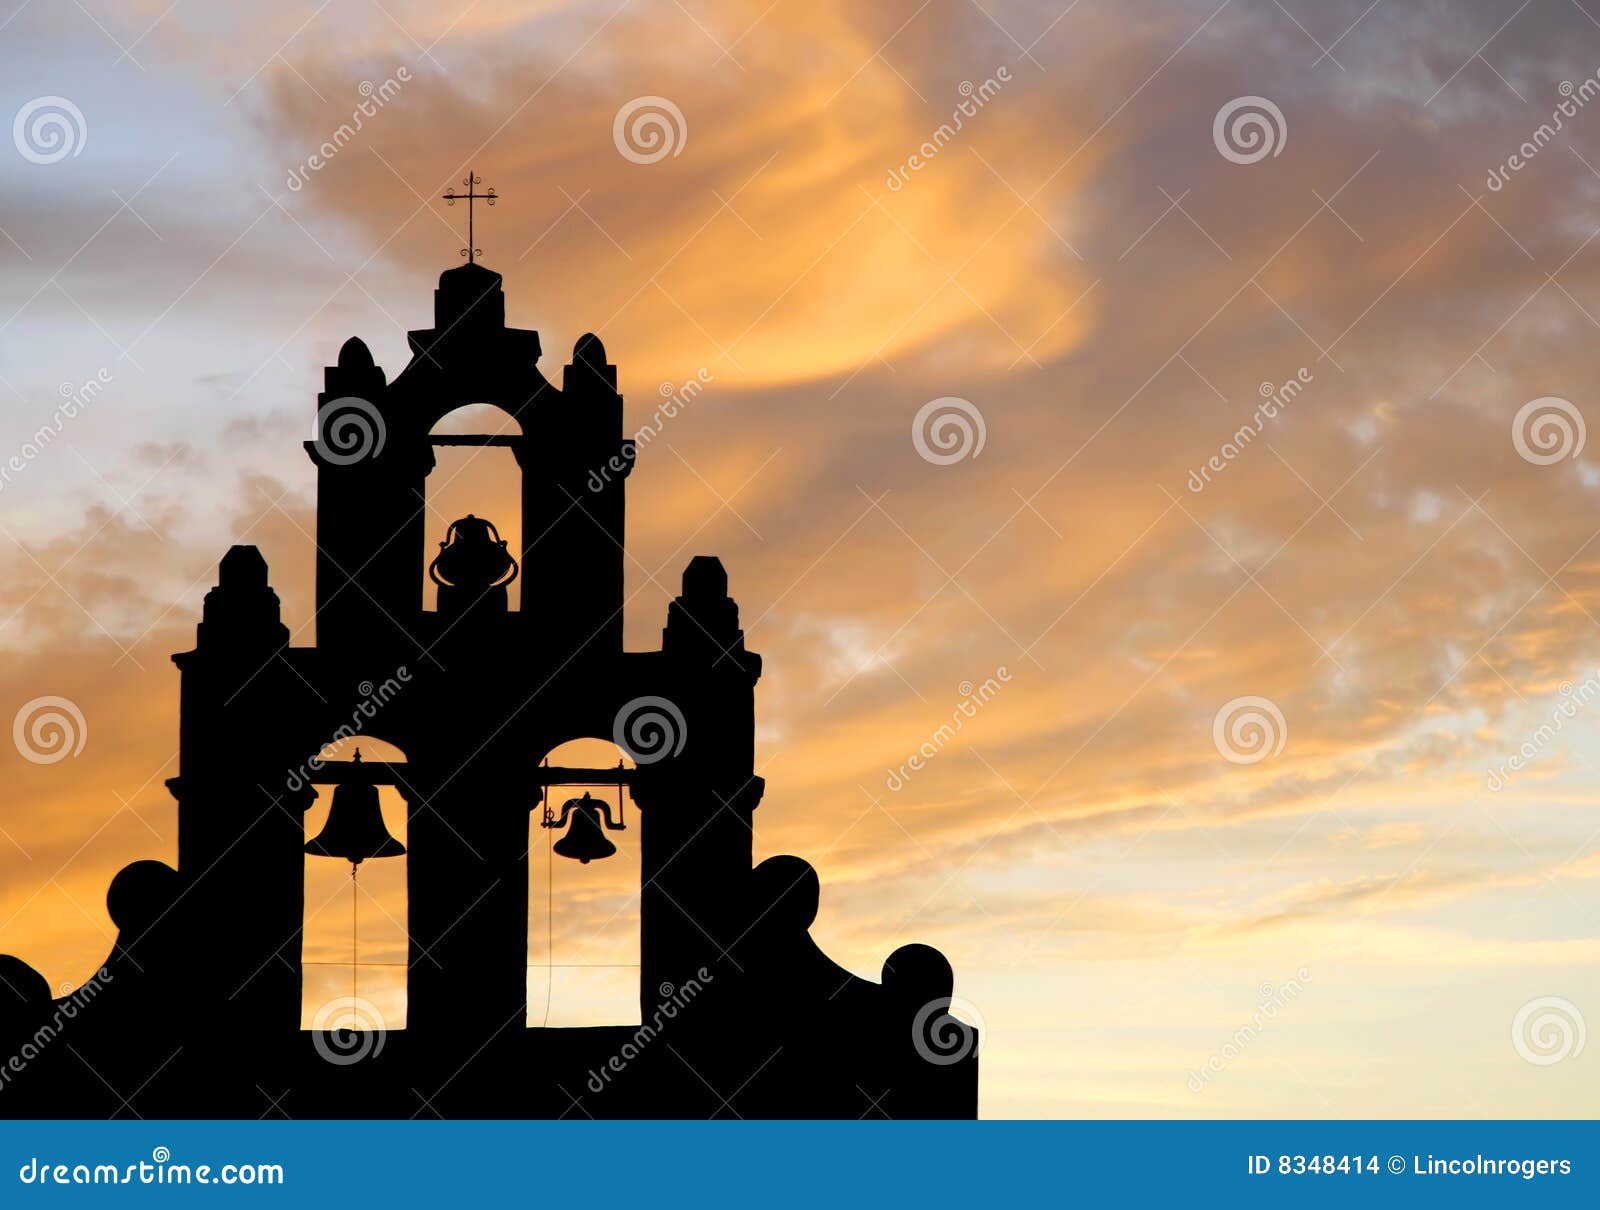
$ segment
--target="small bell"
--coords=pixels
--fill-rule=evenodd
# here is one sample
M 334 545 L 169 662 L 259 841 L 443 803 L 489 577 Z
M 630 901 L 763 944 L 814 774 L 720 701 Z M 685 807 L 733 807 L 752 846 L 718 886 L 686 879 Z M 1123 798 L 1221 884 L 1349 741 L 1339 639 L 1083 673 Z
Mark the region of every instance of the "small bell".
M 621 821 L 612 822 L 609 804 L 595 800 L 586 792 L 581 798 L 569 799 L 564 804 L 559 818 L 552 818 L 547 807 L 542 826 L 546 828 L 560 828 L 567 825 L 569 817 L 571 821 L 569 832 L 552 846 L 556 854 L 587 864 L 591 860 L 607 858 L 616 852 L 616 846 L 606 838 L 602 830 L 602 819 L 607 830 L 624 830 L 626 825 Z
M 318 836 L 305 844 L 304 851 L 311 855 L 342 858 L 356 865 L 369 858 L 383 858 L 405 855 L 405 847 L 390 835 L 383 820 L 376 784 L 353 782 L 336 785 L 327 821 Z M 358 749 L 353 762 L 359 765 L 361 757 Z

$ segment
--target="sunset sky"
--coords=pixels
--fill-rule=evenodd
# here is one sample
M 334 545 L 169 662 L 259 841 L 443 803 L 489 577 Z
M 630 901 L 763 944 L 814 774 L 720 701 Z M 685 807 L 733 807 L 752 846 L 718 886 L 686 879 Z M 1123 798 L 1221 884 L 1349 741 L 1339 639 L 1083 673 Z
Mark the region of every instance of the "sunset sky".
M 1553 996 L 1568 1027 L 1600 1029 L 1600 440 L 1581 446 L 1582 421 L 1600 423 L 1600 0 L 1075 0 L 724 0 L 338 0 L 243 6 L 198 0 L 0 0 L 0 120 L 42 97 L 70 100 L 70 154 L 0 141 L 0 464 L 91 380 L 104 384 L 49 444 L 0 479 L 0 724 L 38 697 L 67 698 L 85 719 L 83 750 L 48 764 L 0 751 L 0 945 L 64 987 L 89 977 L 113 941 L 104 889 L 127 861 L 176 858 L 177 669 L 221 554 L 237 541 L 261 547 L 297 644 L 313 643 L 314 470 L 305 453 L 324 367 L 357 334 L 393 379 L 465 239 L 466 212 L 437 198 L 472 168 L 503 197 L 476 225 L 485 263 L 505 276 L 508 322 L 540 331 L 551 377 L 592 329 L 617 365 L 631 432 L 685 381 L 709 384 L 651 440 L 628 484 L 627 646 L 653 649 L 688 558 L 719 554 L 764 674 L 758 688 L 756 858 L 794 852 L 821 874 L 820 944 L 865 978 L 901 943 L 937 945 L 984 1031 L 984 1116 L 1592 1116 L 1600 1112 L 1600 1040 L 1549 1064 L 1527 1060 L 1526 1005 Z M 546 962 L 591 965 L 552 987 L 550 1024 L 601 1023 L 627 1013 L 635 960 L 637 832 L 613 862 L 555 869 L 555 919 L 546 922 L 543 851 L 533 858 L 531 1021 L 543 1019 Z M 511 522 L 515 466 L 504 449 L 443 456 L 429 533 L 468 510 Z M 311 863 L 306 959 L 349 957 L 348 868 Z M 403 871 L 362 870 L 362 958 L 403 962 Z M 677 107 L 661 159 L 613 137 L 618 112 L 641 96 Z M 940 452 L 916 418 L 946 399 L 983 437 Z M 332 157 L 310 158 L 385 80 L 388 99 Z M 307 1013 L 349 988 L 347 967 L 307 969 Z M 1265 698 L 1270 734 L 1229 733 L 1227 706 Z M 361 974 L 385 1013 L 405 1013 L 397 967 Z M 1000 687 L 944 742 L 932 737 L 988 678 Z M 1254 1017 L 1267 1023 L 1205 1080 L 1194 1079 Z M 1264 124 L 1213 123 L 1239 97 Z

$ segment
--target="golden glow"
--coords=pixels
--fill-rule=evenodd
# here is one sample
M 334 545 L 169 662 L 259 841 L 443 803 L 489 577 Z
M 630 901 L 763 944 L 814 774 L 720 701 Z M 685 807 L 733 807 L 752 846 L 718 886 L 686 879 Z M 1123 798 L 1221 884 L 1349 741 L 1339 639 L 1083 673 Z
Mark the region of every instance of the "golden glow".
M 1579 15 L 1526 12 L 1507 29 L 1540 100 L 1525 110 L 1470 56 L 1495 25 L 1445 30 L 1380 5 L 1327 63 L 1272 6 L 1128 13 L 936 4 L 680 5 L 483 4 L 448 13 L 419 1 L 362 16 L 332 8 L 296 36 L 301 13 L 176 12 L 149 32 L 137 99 L 79 91 L 95 135 L 83 160 L 31 177 L 5 227 L 33 260 L 0 246 L 13 295 L 0 369 L 21 402 L 0 421 L 7 454 L 49 419 L 61 384 L 112 367 L 106 399 L 0 487 L 5 702 L 69 697 L 89 721 L 84 753 L 51 765 L 10 758 L 0 821 L 0 944 L 62 985 L 96 968 L 113 940 L 102 897 L 114 871 L 135 858 L 175 859 L 176 671 L 219 556 L 234 541 L 260 545 L 298 643 L 312 642 L 313 475 L 302 452 L 323 367 L 358 333 L 393 379 L 465 234 L 464 214 L 435 200 L 471 166 L 502 194 L 476 236 L 505 283 L 509 323 L 539 329 L 552 382 L 581 332 L 597 331 L 618 367 L 630 428 L 653 429 L 628 486 L 627 645 L 653 649 L 688 558 L 720 554 L 764 675 L 759 687 L 757 858 L 793 851 L 817 865 L 824 894 L 814 936 L 833 957 L 869 979 L 903 942 L 940 946 L 986 1021 L 986 1114 L 1320 1116 L 1595 1113 L 1594 1082 L 1578 1064 L 1527 1065 L 1507 1037 L 1520 1004 L 1562 994 L 1600 1023 L 1593 705 L 1535 742 L 1571 688 L 1600 674 L 1595 450 L 1543 467 L 1516 455 L 1511 419 L 1530 398 L 1563 395 L 1593 422 L 1593 316 L 1600 308 L 1589 171 L 1557 149 L 1482 197 L 1483 170 L 1521 143 Z M 1239 166 L 1210 143 L 1217 106 L 1259 87 L 1289 116 L 1282 155 Z M 435 543 L 458 508 L 514 524 L 515 475 L 460 453 L 428 523 Z M 687 123 L 681 154 L 635 164 L 611 143 L 617 109 L 641 94 L 670 97 Z M 1282 710 L 1288 739 L 1269 760 L 1230 764 L 1212 740 L 1220 707 L 1256 695 Z M 985 421 L 981 455 L 935 466 L 911 440 L 918 409 L 947 395 L 968 401 Z M 1307 993 L 1198 1094 L 1185 1080 L 1302 967 Z M 307 956 L 347 956 L 348 905 L 334 869 L 308 883 Z M 284 181 L 402 63 L 413 78 L 298 189 Z M 405 904 L 393 871 L 374 871 L 362 951 L 394 958 Z M 565 886 L 587 918 L 630 920 L 625 857 Z M 122 213 L 62 271 L 63 298 L 45 281 L 104 220 L 70 199 L 130 194 L 177 149 L 137 206 L 162 241 Z M 1000 66 L 1011 77 L 896 189 L 887 181 Z M 35 4 L 17 23 L 78 62 L 97 32 Z M 1263 394 L 1305 370 L 1309 385 L 1250 441 L 1238 441 Z M 585 952 L 587 926 L 556 915 L 553 953 Z M 1003 687 L 954 727 L 967 691 L 1005 668 Z M 210 180 L 263 183 L 220 198 L 192 192 L 202 163 Z M 661 399 L 694 379 L 706 389 L 663 421 Z M 156 124 L 142 144 L 111 115 L 137 108 Z M 374 980 L 384 1011 L 403 1012 L 399 982 Z M 307 996 L 345 989 L 319 965 Z M 1536 754 L 1490 784 L 1526 743 Z M 625 978 L 596 993 L 626 1004 Z

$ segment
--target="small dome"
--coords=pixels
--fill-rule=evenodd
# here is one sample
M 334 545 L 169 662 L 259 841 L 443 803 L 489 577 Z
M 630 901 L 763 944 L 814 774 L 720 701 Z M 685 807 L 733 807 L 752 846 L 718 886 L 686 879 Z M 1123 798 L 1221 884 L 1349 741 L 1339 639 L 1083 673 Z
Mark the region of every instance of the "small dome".
M 342 346 L 339 353 L 338 364 L 341 369 L 352 370 L 371 369 L 374 365 L 373 357 L 367 345 L 358 337 L 351 337 Z
M 108 913 L 118 928 L 134 935 L 142 934 L 165 915 L 182 893 L 182 878 L 176 870 L 162 862 L 154 860 L 140 860 L 125 866 L 111 881 L 106 900 Z
M 899 1000 L 922 1003 L 938 998 L 951 996 L 955 977 L 948 961 L 938 950 L 919 942 L 900 947 L 887 958 L 882 969 L 882 985 Z
M 803 859 L 792 855 L 779 855 L 764 860 L 752 872 L 752 905 L 765 924 L 779 932 L 803 932 L 809 929 L 816 917 L 819 903 L 820 885 L 815 869 Z
M 575 344 L 573 356 L 574 363 L 588 365 L 594 367 L 604 367 L 607 363 L 607 356 L 605 348 L 599 337 L 592 333 L 584 333 Z

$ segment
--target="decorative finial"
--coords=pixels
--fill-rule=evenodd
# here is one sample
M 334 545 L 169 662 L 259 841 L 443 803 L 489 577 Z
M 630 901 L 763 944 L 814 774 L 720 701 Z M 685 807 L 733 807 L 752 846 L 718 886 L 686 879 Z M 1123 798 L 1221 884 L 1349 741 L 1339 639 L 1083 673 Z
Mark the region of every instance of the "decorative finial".
M 354 753 L 353 759 L 353 763 L 359 764 L 363 760 L 359 747 L 357 747 Z
M 475 247 L 473 201 L 478 200 L 485 200 L 489 206 L 495 205 L 498 196 L 494 188 L 490 187 L 483 193 L 476 192 L 475 186 L 482 183 L 482 177 L 472 172 L 462 181 L 467 188 L 467 193 L 458 193 L 453 187 L 441 196 L 452 206 L 458 200 L 467 200 L 469 205 L 469 239 L 468 246 L 460 250 L 460 254 L 467 257 L 469 264 L 475 263 L 476 257 L 482 255 L 481 249 Z

